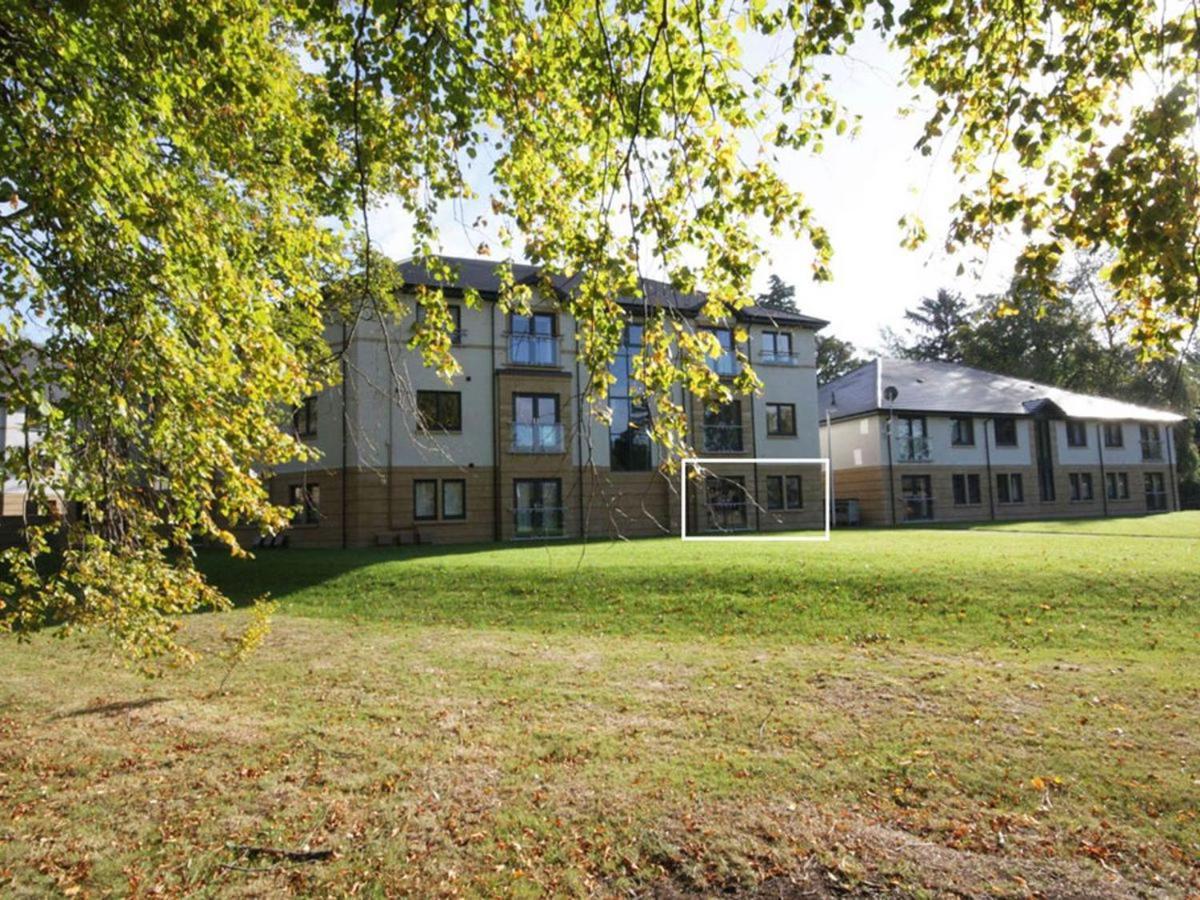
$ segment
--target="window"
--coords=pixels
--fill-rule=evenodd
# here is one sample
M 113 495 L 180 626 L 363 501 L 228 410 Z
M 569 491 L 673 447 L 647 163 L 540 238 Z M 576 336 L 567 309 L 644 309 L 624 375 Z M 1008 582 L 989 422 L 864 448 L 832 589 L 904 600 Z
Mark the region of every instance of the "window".
M 631 322 L 626 327 L 621 344 L 610 370 L 616 379 L 609 389 L 609 405 L 612 411 L 612 420 L 610 426 L 610 468 L 614 471 L 649 471 L 653 466 L 651 441 L 649 436 L 650 416 L 642 385 L 633 378 L 632 361 L 641 351 L 643 335 L 643 325 Z
M 924 475 L 916 476 L 906 475 L 901 477 L 901 492 L 903 500 L 904 515 L 905 521 L 931 520 L 933 516 L 933 501 L 930 476 Z
M 289 485 L 288 505 L 296 508 L 292 521 L 292 525 L 317 525 L 320 520 L 320 488 L 318 484 L 310 483 Z
M 1165 486 L 1165 480 L 1162 473 L 1152 472 L 1154 473 L 1144 473 L 1144 485 L 1146 504 L 1147 509 L 1151 511 L 1160 511 L 1168 509 L 1168 501 Z
M 766 403 L 766 420 L 767 434 L 774 436 L 796 436 L 796 426 L 795 405 L 782 403 Z
M 1120 448 L 1124 446 L 1123 433 L 1123 427 L 1121 423 L 1105 423 L 1103 427 L 1104 441 L 1105 448 Z
M 514 484 L 514 531 L 517 537 L 559 536 L 563 534 L 564 512 L 562 505 L 561 479 L 515 479 Z
M 1125 500 L 1130 499 L 1130 490 L 1128 473 L 1124 472 L 1108 472 L 1106 476 L 1107 497 L 1111 500 Z
M 719 452 L 741 452 L 743 448 L 741 416 L 741 402 L 736 399 L 714 411 L 705 410 L 703 424 L 703 443 L 706 451 Z
M 1086 501 L 1090 501 L 1094 499 L 1093 479 L 1091 473 L 1069 473 L 1070 491 L 1070 499 L 1075 502 Z
M 737 374 L 739 368 L 735 351 L 732 333 L 729 329 L 710 329 L 717 339 L 721 349 L 719 355 L 709 362 L 710 367 L 720 376 L 732 376 Z
M 420 424 L 426 430 L 439 430 L 451 432 L 460 432 L 462 427 L 461 414 L 461 394 L 457 392 L 418 390 L 417 395 L 417 407 Z
M 510 319 L 509 350 L 509 362 L 518 365 L 543 366 L 558 366 L 558 341 L 555 328 L 556 321 L 554 315 L 549 313 L 534 313 L 529 316 L 512 315 Z
M 1013 417 L 998 417 L 993 420 L 996 447 L 1014 447 L 1018 446 L 1017 422 Z
M 896 442 L 898 458 L 901 462 L 923 461 L 930 459 L 930 451 L 926 429 L 926 419 L 922 416 L 899 416 L 895 418 Z
M 435 520 L 437 516 L 437 490 L 438 482 L 434 480 L 413 480 L 413 518 L 418 521 Z
M 441 481 L 442 518 L 449 520 L 460 520 L 466 518 L 465 499 L 465 480 L 457 479 Z
M 1154 425 L 1140 425 L 1140 439 L 1142 451 L 1142 459 L 1147 460 L 1162 460 L 1162 445 L 1158 427 Z
M 448 304 L 447 309 L 452 322 L 450 336 L 452 345 L 461 345 L 463 337 L 465 333 L 462 329 L 461 324 L 461 306 L 454 304 Z M 418 324 L 424 324 L 426 321 L 426 311 L 424 306 L 418 304 L 416 311 L 416 320 Z
M 293 427 L 297 436 L 303 438 L 311 438 L 317 436 L 318 417 L 317 396 L 306 396 L 293 412 Z
M 803 500 L 801 476 L 793 475 L 786 476 L 775 475 L 766 477 L 767 499 L 767 510 L 797 510 L 803 508 Z
M 969 417 L 952 417 L 951 422 L 951 446 L 971 446 L 975 445 L 974 420 Z
M 564 446 L 563 429 L 559 417 L 559 396 L 554 394 L 513 394 L 512 451 L 516 452 L 539 453 L 561 453 Z
M 787 332 L 777 332 L 767 331 L 762 334 L 762 345 L 761 360 L 766 363 L 771 363 L 785 365 L 795 365 L 797 361 L 793 351 L 792 334 Z
M 1023 484 L 1023 476 L 1018 473 L 1001 473 L 996 476 L 997 496 L 998 503 L 1009 504 L 1024 503 Z
M 1087 438 L 1087 431 L 1085 422 L 1073 420 L 1066 421 L 1066 428 L 1067 442 L 1069 447 L 1086 447 L 1088 443 Z
M 955 474 L 952 479 L 953 485 L 954 503 L 957 506 L 981 504 L 981 483 L 979 474 Z
M 743 478 L 739 476 L 709 476 L 705 478 L 706 512 L 710 530 L 725 531 L 747 528 L 747 496 Z

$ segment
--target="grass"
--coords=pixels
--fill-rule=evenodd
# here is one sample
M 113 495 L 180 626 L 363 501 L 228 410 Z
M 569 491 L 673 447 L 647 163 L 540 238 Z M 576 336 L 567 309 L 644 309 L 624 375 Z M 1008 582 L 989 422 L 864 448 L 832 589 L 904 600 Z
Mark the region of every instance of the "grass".
M 230 895 L 367 893 L 384 895 L 709 894 L 717 891 L 827 894 L 1181 896 L 1200 887 L 1200 602 L 1200 513 L 1155 518 L 978 529 L 838 533 L 831 544 L 686 544 L 666 539 L 607 544 L 337 552 L 268 551 L 251 564 L 204 558 L 215 579 L 241 600 L 269 589 L 284 605 L 267 645 L 213 695 L 223 671 L 215 659 L 149 683 L 110 665 L 102 645 L 41 635 L 30 644 L 0 643 L 0 893 L 28 897 L 51 892 Z M 332 848 L 333 859 L 303 864 L 241 854 L 227 844 Z M 189 638 L 212 648 L 243 613 L 190 618 Z

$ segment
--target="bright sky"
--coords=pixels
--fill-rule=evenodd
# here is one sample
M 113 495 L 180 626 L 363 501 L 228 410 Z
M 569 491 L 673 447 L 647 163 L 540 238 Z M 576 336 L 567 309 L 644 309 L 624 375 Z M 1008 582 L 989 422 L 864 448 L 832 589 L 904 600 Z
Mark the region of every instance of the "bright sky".
M 941 247 L 958 186 L 945 156 L 923 157 L 912 148 L 920 132 L 920 115 L 903 119 L 897 112 L 910 99 L 910 89 L 898 87 L 901 62 L 873 35 L 865 35 L 851 55 L 834 70 L 833 93 L 863 118 L 858 137 L 830 138 L 821 157 L 793 152 L 783 157 L 781 169 L 793 187 L 806 194 L 818 220 L 828 229 L 834 246 L 834 282 L 816 285 L 811 279 L 807 246 L 793 239 L 764 239 L 769 257 L 756 275 L 756 287 L 763 290 L 772 271 L 796 286 L 798 303 L 802 311 L 831 321 L 827 332 L 852 341 L 864 350 L 878 349 L 883 326 L 900 327 L 903 311 L 942 287 L 958 290 L 969 297 L 1003 288 L 1011 271 L 1012 252 L 994 251 L 980 271 L 955 277 L 959 259 L 948 259 Z M 443 251 L 447 253 L 474 257 L 481 241 L 498 248 L 494 235 L 469 227 L 484 210 L 482 205 L 448 213 L 442 220 Z M 411 254 L 410 220 L 394 207 L 385 207 L 372 215 L 372 232 L 385 252 L 397 259 Z M 898 221 L 906 212 L 921 216 L 931 239 L 917 252 L 901 248 Z

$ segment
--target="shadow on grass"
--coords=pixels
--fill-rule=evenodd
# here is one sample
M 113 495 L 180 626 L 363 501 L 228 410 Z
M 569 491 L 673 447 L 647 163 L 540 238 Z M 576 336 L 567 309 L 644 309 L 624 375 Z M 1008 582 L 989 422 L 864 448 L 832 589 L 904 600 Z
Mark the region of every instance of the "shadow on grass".
M 108 716 L 144 708 L 165 702 L 170 698 L 157 696 L 136 700 L 120 701 L 86 707 L 50 716 L 51 720 L 60 720 L 94 715 L 101 716 Z

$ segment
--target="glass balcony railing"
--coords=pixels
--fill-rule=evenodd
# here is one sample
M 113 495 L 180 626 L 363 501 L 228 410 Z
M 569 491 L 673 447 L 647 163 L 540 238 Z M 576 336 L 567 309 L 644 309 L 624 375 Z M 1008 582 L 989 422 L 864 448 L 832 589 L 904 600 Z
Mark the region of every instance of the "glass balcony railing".
M 727 352 L 715 358 L 709 359 L 709 366 L 715 373 L 723 377 L 728 376 L 730 377 L 735 376 L 740 372 L 740 367 L 736 355 L 731 352 Z
M 898 462 L 916 462 L 929 460 L 931 455 L 928 438 L 921 436 L 914 437 L 898 437 L 896 441 Z
M 516 537 L 536 537 L 559 536 L 563 535 L 563 526 L 565 515 L 565 508 L 559 507 L 533 506 L 535 507 L 514 507 L 514 525 Z
M 717 452 L 741 452 L 743 448 L 742 429 L 740 425 L 712 424 L 703 426 L 703 446 L 706 451 Z
M 796 366 L 800 363 L 798 357 L 795 353 L 775 350 L 764 349 L 760 351 L 759 359 L 761 363 L 769 365 L 790 366 Z
M 559 343 L 556 335 L 510 334 L 508 340 L 508 360 L 510 364 L 532 366 L 557 366 L 559 362 Z
M 518 422 L 513 424 L 511 446 L 512 453 L 559 453 L 563 451 L 564 443 L 564 431 L 562 423 L 539 424 Z

